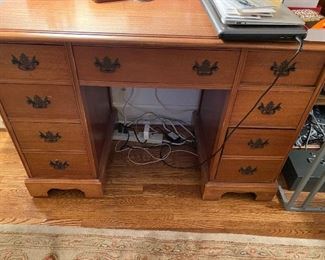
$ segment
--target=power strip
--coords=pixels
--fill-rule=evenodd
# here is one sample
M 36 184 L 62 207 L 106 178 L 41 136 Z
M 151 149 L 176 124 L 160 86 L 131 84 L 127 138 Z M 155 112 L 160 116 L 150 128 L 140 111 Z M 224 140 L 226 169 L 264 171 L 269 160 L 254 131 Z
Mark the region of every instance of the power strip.
M 157 144 L 162 144 L 163 139 L 163 135 L 159 133 L 149 133 L 149 138 L 146 143 Z M 117 131 L 119 130 L 115 130 L 113 134 L 113 140 L 126 141 L 128 138 L 128 134 L 126 133 L 122 133 Z M 138 142 L 138 141 L 134 133 L 135 132 L 130 131 L 129 134 L 129 141 L 132 142 Z M 143 132 L 141 132 L 137 134 L 138 138 L 141 141 L 139 142 L 144 142 Z

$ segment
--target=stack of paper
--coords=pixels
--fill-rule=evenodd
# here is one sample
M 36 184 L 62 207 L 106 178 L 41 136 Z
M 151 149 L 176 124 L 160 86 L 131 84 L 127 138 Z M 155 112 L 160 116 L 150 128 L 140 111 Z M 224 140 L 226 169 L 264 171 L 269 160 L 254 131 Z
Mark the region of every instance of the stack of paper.
M 276 5 L 273 1 L 269 0 L 213 0 L 221 15 L 228 18 L 241 19 L 245 20 L 249 19 L 256 20 L 261 19 L 264 17 L 272 17 L 275 12 L 276 14 Z

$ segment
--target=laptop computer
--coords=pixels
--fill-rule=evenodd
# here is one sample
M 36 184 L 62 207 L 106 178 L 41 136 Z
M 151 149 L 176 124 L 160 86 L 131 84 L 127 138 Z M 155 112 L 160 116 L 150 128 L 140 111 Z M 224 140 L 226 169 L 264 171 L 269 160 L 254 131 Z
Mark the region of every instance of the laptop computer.
M 307 31 L 304 26 L 300 25 L 295 26 L 267 25 L 226 25 L 222 23 L 216 9 L 211 2 L 213 0 L 201 0 L 201 1 L 207 12 L 217 32 L 220 39 L 232 41 L 269 41 L 290 40 L 294 40 L 297 36 L 303 39 L 307 36 Z
M 236 8 L 234 11 L 230 11 L 230 7 L 228 0 L 211 0 L 211 3 L 216 9 L 222 22 L 223 23 L 229 25 L 304 25 L 304 21 L 290 11 L 286 6 L 282 5 L 276 8 L 276 12 L 272 13 L 272 16 L 266 16 L 262 17 L 258 15 L 240 15 L 239 12 L 236 16 Z M 238 1 L 239 4 L 245 0 L 231 0 L 234 1 Z

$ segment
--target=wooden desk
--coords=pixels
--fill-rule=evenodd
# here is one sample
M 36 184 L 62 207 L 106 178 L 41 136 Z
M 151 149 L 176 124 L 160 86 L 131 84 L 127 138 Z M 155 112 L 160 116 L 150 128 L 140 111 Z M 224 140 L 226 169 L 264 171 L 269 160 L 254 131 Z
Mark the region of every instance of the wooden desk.
M 198 88 L 203 90 L 200 105 L 194 119 L 201 162 L 213 153 L 224 141 L 227 131 L 236 125 L 250 108 L 274 77 L 271 67 L 279 64 L 292 55 L 297 47 L 297 43 L 223 43 L 217 36 L 199 0 L 155 0 L 150 2 L 126 1 L 97 4 L 90 0 L 62 0 L 52 1 L 30 0 L 3 0 L 0 4 L 0 110 L 28 174 L 26 185 L 32 196 L 46 196 L 49 189 L 81 189 L 89 198 L 102 196 L 102 184 L 110 148 L 115 113 L 110 96 L 110 87 L 150 86 L 176 88 Z M 323 85 L 325 77 L 324 69 L 325 53 L 325 44 L 308 43 L 296 61 L 295 68 L 289 75 L 281 78 L 278 83 L 263 99 L 261 103 L 234 134 L 221 152 L 202 167 L 202 199 L 218 199 L 224 192 L 252 192 L 257 194 L 257 199 L 270 200 L 276 192 L 276 181 L 287 155 Z

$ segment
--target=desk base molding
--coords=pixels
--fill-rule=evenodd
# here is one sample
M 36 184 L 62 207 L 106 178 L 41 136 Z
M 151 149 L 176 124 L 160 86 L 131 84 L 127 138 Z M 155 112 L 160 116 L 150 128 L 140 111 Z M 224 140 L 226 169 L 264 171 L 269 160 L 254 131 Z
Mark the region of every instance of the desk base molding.
M 268 201 L 272 200 L 275 195 L 277 191 L 277 182 L 269 183 L 237 183 L 215 182 L 209 182 L 205 184 L 202 192 L 202 196 L 203 200 L 217 200 L 221 199 L 224 194 L 229 193 L 254 193 L 256 196 L 255 200 L 262 201 Z
M 32 178 L 34 179 L 26 179 L 25 184 L 31 196 L 36 197 L 47 197 L 49 196 L 48 192 L 53 189 L 64 190 L 78 190 L 84 193 L 85 198 L 99 198 L 103 196 L 103 186 L 101 181 L 97 179 L 83 180 L 56 179 L 38 179 Z

